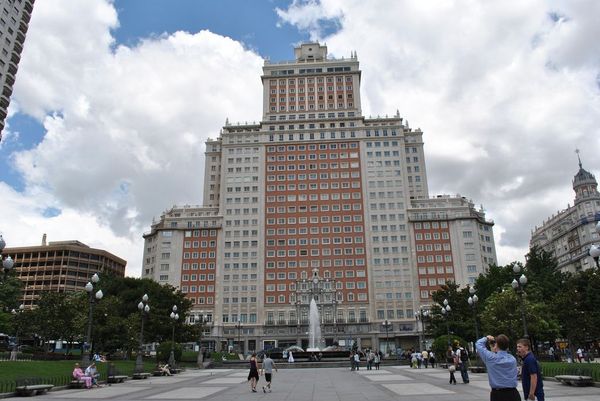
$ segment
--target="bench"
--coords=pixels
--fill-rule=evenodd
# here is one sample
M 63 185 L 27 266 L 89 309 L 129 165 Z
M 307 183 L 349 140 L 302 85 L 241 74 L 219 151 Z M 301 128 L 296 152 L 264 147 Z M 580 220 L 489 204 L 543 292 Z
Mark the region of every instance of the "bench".
M 42 394 L 46 392 L 54 387 L 54 385 L 45 383 L 41 378 L 37 377 L 31 377 L 27 378 L 20 378 L 16 379 L 16 383 L 15 390 L 16 394 L 20 396 L 30 396 L 36 394 Z
M 160 370 L 156 370 L 152 372 L 152 375 L 155 376 L 165 376 L 167 375 L 166 372 Z
M 471 366 L 470 368 L 469 366 L 469 371 L 472 373 L 486 373 L 486 369 L 485 366 Z
M 169 369 L 171 374 L 177 374 L 181 373 L 182 369 L 180 368 L 172 368 L 170 369 Z
M 76 379 L 74 379 L 70 382 L 69 387 L 70 388 L 76 388 L 76 389 L 85 387 L 85 381 Z
M 592 377 L 588 376 L 566 375 L 559 375 L 554 378 L 564 384 L 575 386 L 588 386 L 593 385 L 593 381 Z
M 110 375 L 112 376 L 107 376 L 107 383 L 123 383 L 128 377 L 129 376 L 123 375 Z
M 134 373 L 132 377 L 134 380 L 147 379 L 151 374 L 149 373 L 141 372 L 139 373 Z

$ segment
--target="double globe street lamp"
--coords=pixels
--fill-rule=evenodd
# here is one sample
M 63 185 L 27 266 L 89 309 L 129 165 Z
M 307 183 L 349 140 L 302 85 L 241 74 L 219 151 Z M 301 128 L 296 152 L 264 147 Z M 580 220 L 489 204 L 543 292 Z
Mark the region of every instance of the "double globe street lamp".
M 135 370 L 134 372 L 139 375 L 144 372 L 143 360 L 142 356 L 143 352 L 143 342 L 144 324 L 148 314 L 150 310 L 149 302 L 149 298 L 147 294 L 144 294 L 141 301 L 138 303 L 137 307 L 140 312 L 141 316 L 141 326 L 139 342 L 138 350 L 136 359 Z
M 524 338 L 528 338 L 527 322 L 526 322 L 524 298 L 525 293 L 524 288 L 527 283 L 528 279 L 522 272 L 522 267 L 518 264 L 513 265 L 513 272 L 515 276 L 511 284 L 512 288 L 516 291 L 519 297 L 520 305 L 521 316 L 523 327 Z
M 414 314 L 416 322 L 416 327 L 419 337 L 419 347 L 422 347 L 422 349 L 426 349 L 425 330 L 425 321 L 430 315 L 430 311 L 426 309 L 421 309 L 415 312 Z M 421 321 L 421 330 L 419 330 L 419 321 Z
M 19 344 L 19 332 L 20 324 L 19 317 L 25 309 L 25 305 L 21 304 L 17 309 L 12 309 L 11 313 L 15 318 L 15 327 L 16 325 L 15 334 L 15 338 L 13 347 L 10 354 L 10 361 L 16 361 L 18 352 Z
M 475 290 L 474 286 L 470 286 L 469 289 L 469 293 L 472 294 L 468 297 L 467 301 L 469 305 L 472 309 L 473 313 L 475 329 L 475 340 L 476 342 L 479 338 L 479 332 L 477 314 L 477 307 L 478 297 Z
M 172 321 L 172 339 L 171 346 L 170 355 L 168 363 L 170 368 L 175 368 L 175 364 L 176 364 L 174 352 L 175 340 L 175 325 L 179 318 L 179 314 L 177 313 L 176 313 L 178 309 L 176 305 L 174 305 L 170 314 L 170 318 Z
M 449 320 L 449 315 L 452 308 L 451 307 L 447 299 L 444 299 L 443 304 L 441 308 L 441 312 L 446 322 L 447 332 L 447 343 L 450 347 L 451 343 L 450 337 Z
M 88 312 L 88 325 L 87 329 L 86 340 L 83 346 L 82 361 L 81 359 L 82 366 L 88 366 L 90 363 L 90 353 L 92 346 L 92 333 L 93 315 L 93 311 L 95 300 L 99 301 L 103 298 L 103 294 L 102 290 L 98 290 L 94 295 L 94 285 L 96 285 L 101 280 L 96 272 L 91 278 L 89 282 L 84 286 L 85 290 L 88 294 L 88 301 L 89 305 Z
M 8 255 L 5 259 L 2 255 L 2 253 L 6 245 L 6 243 L 1 234 L 0 235 L 0 259 L 2 263 L 3 271 L 3 280 L 5 280 L 12 269 L 14 265 L 14 260 L 9 256 Z

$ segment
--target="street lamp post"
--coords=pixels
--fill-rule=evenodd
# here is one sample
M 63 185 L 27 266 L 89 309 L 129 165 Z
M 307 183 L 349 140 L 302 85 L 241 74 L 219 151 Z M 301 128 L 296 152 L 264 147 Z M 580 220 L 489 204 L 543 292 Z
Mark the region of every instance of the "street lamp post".
M 388 337 L 389 327 L 393 324 L 386 319 L 383 323 L 384 328 L 385 326 L 386 334 L 386 355 L 389 355 L 389 335 Z
M 524 295 L 525 293 L 524 288 L 528 280 L 526 276 L 522 272 L 522 267 L 518 264 L 513 265 L 513 272 L 515 276 L 511 284 L 512 288 L 516 291 L 519 296 L 521 316 L 523 327 L 524 338 L 529 338 L 525 313 L 525 303 Z
M 93 293 L 94 285 L 98 283 L 101 280 L 96 272 L 91 278 L 90 282 L 87 283 L 84 288 L 88 295 L 89 306 L 88 311 L 88 324 L 87 329 L 86 340 L 83 346 L 82 354 L 82 358 L 81 362 L 82 366 L 88 366 L 90 363 L 90 353 L 92 346 L 92 335 L 93 315 L 93 311 L 95 300 L 101 300 L 103 296 L 102 290 L 98 290 L 95 294 Z
M 175 337 L 175 325 L 178 319 L 179 319 L 179 315 L 176 313 L 178 309 L 176 305 L 175 304 L 172 308 L 172 312 L 170 314 L 170 318 L 172 321 L 172 339 L 170 355 L 168 363 L 171 368 L 175 368 L 176 364 L 174 352 Z
M 140 333 L 138 350 L 136 360 L 135 368 L 134 372 L 137 374 L 143 373 L 144 370 L 142 354 L 143 354 L 143 341 L 144 325 L 146 318 L 149 313 L 150 309 L 148 302 L 149 298 L 147 294 L 144 294 L 141 301 L 137 305 L 139 311 L 141 315 L 141 328 Z
M 593 259 L 595 263 L 597 269 L 600 269 L 600 245 L 592 245 L 589 250 L 589 254 Z M 598 222 L 595 228 L 598 234 L 600 235 L 600 222 Z
M 208 323 L 208 316 L 206 315 L 201 311 L 199 316 L 196 317 L 196 324 L 200 324 L 199 337 L 199 350 L 197 360 L 197 365 L 199 369 L 203 369 L 204 367 L 204 363 L 203 365 L 204 359 L 202 345 L 202 338 L 204 326 L 205 323 Z
M 417 347 L 422 347 L 422 349 L 426 349 L 425 330 L 425 319 L 429 317 L 429 310 L 425 309 L 425 310 L 421 309 L 414 313 L 415 318 L 416 322 L 416 328 L 418 333 L 419 339 L 419 346 Z M 419 330 L 419 320 L 421 323 L 421 330 Z
M 476 342 L 479 338 L 478 322 L 477 315 L 477 308 L 476 306 L 478 301 L 478 297 L 475 292 L 476 292 L 475 288 L 472 286 L 468 288 L 471 295 L 467 300 L 470 307 L 472 308 L 473 312 L 475 328 L 475 340 Z M 477 352 L 475 347 L 475 352 Z
M 238 335 L 238 339 L 237 343 L 238 353 L 240 353 L 242 352 L 241 347 L 241 331 L 242 325 L 240 320 L 238 318 L 237 324 L 236 322 L 235 328 L 237 329 Z
M 11 313 L 15 316 L 15 342 L 11 351 L 10 358 L 11 361 L 15 361 L 17 360 L 19 341 L 19 332 L 20 324 L 18 316 L 23 312 L 25 308 L 24 304 L 22 304 L 17 308 L 19 309 L 12 309 Z
M 451 308 L 447 299 L 444 299 L 443 304 L 441 308 L 441 312 L 444 317 L 446 321 L 447 331 L 447 343 L 449 347 L 451 344 L 450 336 L 449 321 L 449 316 L 451 309 Z
M 0 235 L 0 261 L 2 262 L 3 272 L 3 280 L 6 280 L 10 271 L 11 271 L 14 265 L 14 263 L 13 259 L 9 256 L 8 255 L 5 259 L 2 254 L 2 253 L 6 245 L 6 243 L 3 238 L 1 234 Z

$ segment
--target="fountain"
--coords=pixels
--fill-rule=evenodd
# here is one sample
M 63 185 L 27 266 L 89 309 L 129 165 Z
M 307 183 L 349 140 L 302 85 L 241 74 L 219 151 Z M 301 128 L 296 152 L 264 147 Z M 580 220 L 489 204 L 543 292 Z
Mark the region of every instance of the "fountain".
M 318 308 L 313 297 L 310 303 L 309 316 L 309 347 L 307 348 L 307 352 L 311 352 L 320 351 L 321 333 L 320 320 Z

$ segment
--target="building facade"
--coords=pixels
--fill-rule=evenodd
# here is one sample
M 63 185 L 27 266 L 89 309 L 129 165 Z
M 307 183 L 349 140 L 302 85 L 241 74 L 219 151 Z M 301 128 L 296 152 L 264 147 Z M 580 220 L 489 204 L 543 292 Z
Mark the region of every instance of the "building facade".
M 46 243 L 45 234 L 41 245 L 9 248 L 5 248 L 3 255 L 11 257 L 14 261 L 14 268 L 19 279 L 23 282 L 24 286 L 20 302 L 27 308 L 35 306 L 42 292 L 68 292 L 83 291 L 86 284 L 95 273 L 101 274 L 108 273 L 123 277 L 125 272 L 126 261 L 104 250 L 92 248 L 78 241 L 59 241 Z
M 0 142 L 2 138 L 2 132 L 15 80 L 19 63 L 25 40 L 31 15 L 33 10 L 34 0 L 0 0 L 0 87 L 2 91 L 0 95 Z
M 574 204 L 545 220 L 541 226 L 534 229 L 531 236 L 530 245 L 539 247 L 553 254 L 558 262 L 558 268 L 564 272 L 575 272 L 595 267 L 593 259 L 588 255 L 591 245 L 598 242 L 598 234 L 594 227 L 600 219 L 600 194 L 597 189 L 597 182 L 594 176 L 583 168 L 579 159 L 579 170 L 573 179 L 572 186 L 575 193 Z
M 439 202 L 429 199 L 422 130 L 412 130 L 400 115 L 369 118 L 362 115 L 360 97 L 361 73 L 355 52 L 347 59 L 328 59 L 326 47 L 310 42 L 295 48 L 295 61 L 263 65 L 263 117 L 259 124 L 225 124 L 218 138 L 206 141 L 204 206 L 173 207 L 157 220 L 145 237 L 143 276 L 177 286 L 196 304 L 195 313 L 210 315 L 211 336 L 217 348 L 229 345 L 242 350 L 259 350 L 270 346 L 307 345 L 308 304 L 314 298 L 320 311 L 324 344 L 358 345 L 364 348 L 410 348 L 418 335 L 413 313 L 430 300 L 420 297 L 415 241 L 417 224 L 408 217 L 422 208 L 436 208 Z M 455 244 L 443 277 L 466 284 L 470 278 L 454 254 L 465 260 L 467 252 L 460 253 L 462 245 Z M 492 223 L 463 200 L 447 209 L 471 213 L 464 220 L 478 221 L 491 231 Z M 490 251 L 484 250 L 488 262 L 495 262 L 494 236 L 490 234 Z M 477 272 L 485 270 L 482 253 L 473 251 Z M 452 234 L 463 231 L 453 228 L 458 218 L 445 216 Z M 473 225 L 473 236 L 479 230 Z

